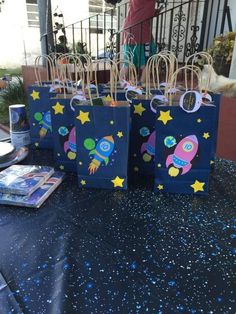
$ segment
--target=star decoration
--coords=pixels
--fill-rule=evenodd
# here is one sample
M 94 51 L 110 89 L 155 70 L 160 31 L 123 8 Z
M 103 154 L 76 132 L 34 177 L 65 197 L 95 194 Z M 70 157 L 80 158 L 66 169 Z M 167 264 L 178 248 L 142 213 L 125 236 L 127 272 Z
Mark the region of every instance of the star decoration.
M 198 120 L 197 118 L 197 122 L 200 123 L 203 121 L 199 118 Z
M 124 179 L 123 179 L 118 176 L 116 176 L 116 178 L 110 181 L 114 184 L 114 187 L 123 187 L 123 185 Z
M 210 136 L 208 132 L 206 132 L 203 134 L 203 138 L 208 139 Z
M 163 190 L 164 188 L 164 186 L 160 184 L 156 187 L 160 190 Z
M 111 102 L 113 100 L 111 96 L 109 95 L 108 95 L 104 97 L 104 100 L 108 102 Z
M 111 119 L 110 124 L 113 125 L 114 123 L 113 119 L 112 121 Z
M 123 132 L 119 131 L 117 134 L 117 135 L 119 138 L 123 137 Z
M 146 110 L 142 105 L 142 103 L 137 104 L 139 105 L 134 105 L 135 111 L 134 109 L 134 114 L 138 114 L 138 115 L 142 116 L 143 112 Z
M 79 114 L 76 118 L 81 121 L 81 123 L 82 125 L 86 123 L 86 122 L 90 122 L 89 113 L 90 112 L 83 112 L 81 109 L 79 113 Z
M 64 170 L 64 165 L 60 165 L 59 168 L 62 170 Z
M 37 141 L 35 144 L 35 147 L 39 147 L 39 143 Z
M 34 90 L 33 91 L 30 95 L 33 99 L 34 100 L 40 99 L 39 92 L 38 92 Z
M 161 164 L 159 162 L 157 165 L 158 168 L 161 168 Z
M 58 102 L 57 101 L 56 105 L 52 106 L 52 107 L 54 110 L 54 114 L 63 114 L 64 106 L 62 105 Z
M 173 120 L 173 119 L 170 115 L 170 110 L 166 111 L 160 111 L 160 115 L 157 120 L 162 121 L 164 125 L 166 125 L 168 121 Z
M 200 182 L 197 180 L 196 179 L 193 185 L 192 183 L 191 187 L 194 189 L 194 193 L 198 192 L 199 191 L 204 191 L 204 188 L 203 188 L 205 184 L 204 182 Z
M 139 168 L 138 167 L 134 167 L 134 171 L 137 172 L 139 171 Z
M 79 163 L 80 166 L 83 164 L 80 160 Z
M 215 163 L 214 160 L 211 160 L 210 162 L 210 166 L 211 165 Z
M 81 185 L 86 185 L 86 181 L 84 180 L 82 180 L 80 181 Z

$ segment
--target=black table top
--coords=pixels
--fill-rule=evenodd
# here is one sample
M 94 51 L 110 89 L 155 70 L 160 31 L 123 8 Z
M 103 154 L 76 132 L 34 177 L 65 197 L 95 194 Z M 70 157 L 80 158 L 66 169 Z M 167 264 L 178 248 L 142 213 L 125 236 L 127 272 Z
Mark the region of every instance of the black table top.
M 75 175 L 69 174 L 65 180 L 39 210 L 0 205 L 0 313 L 35 313 L 39 314 L 76 313 L 88 314 L 95 313 L 152 313 L 156 314 L 189 313 L 235 313 L 236 280 L 233 268 L 236 251 L 236 220 L 235 216 L 236 202 L 236 163 L 224 160 L 217 160 L 211 177 L 210 194 L 204 197 L 164 194 L 154 195 L 149 181 L 132 183 L 129 191 L 83 190 L 78 188 Z M 48 165 L 53 164 L 51 152 L 41 151 L 30 155 L 24 163 Z

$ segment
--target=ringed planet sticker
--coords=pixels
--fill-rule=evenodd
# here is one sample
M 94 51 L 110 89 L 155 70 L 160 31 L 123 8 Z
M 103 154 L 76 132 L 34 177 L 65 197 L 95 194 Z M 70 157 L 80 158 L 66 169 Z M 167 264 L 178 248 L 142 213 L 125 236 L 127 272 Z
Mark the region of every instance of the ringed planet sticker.
M 183 94 L 180 99 L 180 106 L 185 112 L 189 113 L 193 113 L 199 110 L 200 107 L 202 103 L 202 96 L 199 92 L 195 91 L 191 90 L 193 91 L 188 91 Z

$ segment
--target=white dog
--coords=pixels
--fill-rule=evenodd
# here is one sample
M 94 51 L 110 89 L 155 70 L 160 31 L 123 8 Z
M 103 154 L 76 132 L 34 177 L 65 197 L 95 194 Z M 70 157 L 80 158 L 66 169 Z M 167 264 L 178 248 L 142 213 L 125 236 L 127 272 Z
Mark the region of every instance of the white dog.
M 201 88 L 203 89 L 207 89 L 213 92 L 222 92 L 225 96 L 232 97 L 236 97 L 236 79 L 232 79 L 225 77 L 221 75 L 217 75 L 212 66 L 210 65 L 204 65 L 204 67 L 201 74 Z

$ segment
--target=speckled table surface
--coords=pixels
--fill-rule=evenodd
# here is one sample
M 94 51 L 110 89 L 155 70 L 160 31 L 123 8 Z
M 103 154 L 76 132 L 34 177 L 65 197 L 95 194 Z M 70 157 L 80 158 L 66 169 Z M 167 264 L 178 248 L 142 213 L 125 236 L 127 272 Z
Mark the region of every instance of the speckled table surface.
M 0 313 L 33 313 L 37 314 L 78 313 L 84 314 L 101 313 L 150 313 L 159 314 L 186 313 L 236 313 L 235 295 L 236 278 L 233 269 L 236 253 L 235 241 L 236 237 L 236 163 L 218 159 L 211 177 L 210 194 L 206 197 L 199 197 L 161 194 L 155 196 L 149 183 L 145 186 L 145 182 L 133 183 L 128 191 L 82 190 L 78 188 L 75 176 L 69 175 L 61 185 L 39 210 L 0 206 Z M 30 155 L 25 162 L 29 164 L 37 163 L 40 158 L 40 164 L 52 164 L 51 153 L 42 151 Z

